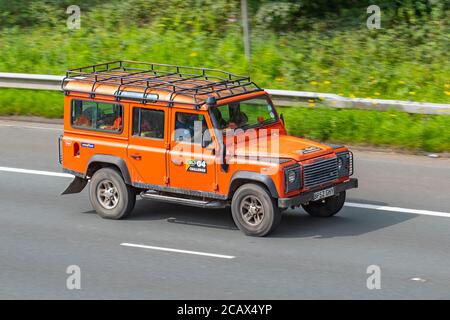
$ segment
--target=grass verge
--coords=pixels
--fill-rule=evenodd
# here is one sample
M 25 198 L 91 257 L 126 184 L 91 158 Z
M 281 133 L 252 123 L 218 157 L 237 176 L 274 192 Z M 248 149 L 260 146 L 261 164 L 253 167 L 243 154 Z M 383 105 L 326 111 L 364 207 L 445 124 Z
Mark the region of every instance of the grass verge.
M 396 111 L 375 111 L 344 109 L 336 109 L 324 107 L 279 107 L 278 111 L 283 114 L 290 134 L 322 141 L 398 148 L 411 151 L 443 152 L 450 151 L 450 116 L 444 115 L 428 115 L 412 114 Z M 63 93 L 51 91 L 37 91 L 17 89 L 0 89 L 0 115 L 19 115 L 40 116 L 48 118 L 61 118 L 63 114 Z

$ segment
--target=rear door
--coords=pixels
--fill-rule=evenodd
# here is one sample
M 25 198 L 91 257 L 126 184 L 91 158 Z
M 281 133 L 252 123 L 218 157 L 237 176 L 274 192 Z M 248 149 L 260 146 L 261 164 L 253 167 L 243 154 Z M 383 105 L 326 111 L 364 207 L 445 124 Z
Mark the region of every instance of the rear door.
M 131 175 L 134 183 L 144 188 L 151 188 L 151 185 L 165 185 L 167 181 L 167 141 L 168 137 L 167 108 L 159 106 L 135 105 L 131 105 L 131 129 L 128 150 L 129 163 L 131 163 Z

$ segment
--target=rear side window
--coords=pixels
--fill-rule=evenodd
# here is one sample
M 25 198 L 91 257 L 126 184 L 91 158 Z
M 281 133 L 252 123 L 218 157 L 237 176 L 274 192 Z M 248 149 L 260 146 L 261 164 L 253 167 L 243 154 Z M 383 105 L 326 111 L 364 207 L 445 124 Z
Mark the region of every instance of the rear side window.
M 119 133 L 122 132 L 123 126 L 123 106 L 118 104 L 81 100 L 72 100 L 71 119 L 71 123 L 73 127 L 102 131 Z
M 158 139 L 164 139 L 164 111 L 160 110 L 156 110 L 143 108 L 133 108 L 133 136 Z

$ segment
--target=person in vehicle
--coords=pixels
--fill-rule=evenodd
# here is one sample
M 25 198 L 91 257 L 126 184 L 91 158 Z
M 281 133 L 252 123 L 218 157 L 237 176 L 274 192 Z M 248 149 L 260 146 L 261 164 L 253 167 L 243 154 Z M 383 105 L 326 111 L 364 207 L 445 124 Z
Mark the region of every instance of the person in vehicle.
M 91 117 L 90 116 L 88 110 L 86 110 L 75 119 L 74 124 L 74 125 L 84 127 L 91 127 L 92 125 Z
M 233 129 L 241 127 L 245 125 L 248 121 L 248 117 L 245 113 L 240 110 L 240 104 L 238 103 L 234 103 L 229 105 L 230 118 L 229 127 Z
M 178 112 L 176 114 L 175 133 L 177 142 L 178 141 L 191 141 L 193 137 L 194 131 L 193 119 L 190 115 L 183 113 Z

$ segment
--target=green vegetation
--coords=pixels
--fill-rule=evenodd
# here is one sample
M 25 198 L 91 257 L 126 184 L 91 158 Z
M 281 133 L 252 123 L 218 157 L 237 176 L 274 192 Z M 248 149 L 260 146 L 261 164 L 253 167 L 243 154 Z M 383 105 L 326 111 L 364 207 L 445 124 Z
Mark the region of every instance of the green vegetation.
M 126 59 L 220 68 L 250 75 L 262 87 L 322 92 L 331 92 L 348 96 L 439 102 L 450 102 L 450 76 L 449 3 L 445 1 L 415 0 L 378 1 L 382 11 L 381 30 L 368 30 L 366 26 L 368 1 L 250 1 L 252 59 L 249 63 L 244 59 L 240 21 L 239 0 L 228 1 L 222 0 L 139 0 L 81 1 L 81 30 L 68 30 L 66 8 L 73 2 L 66 0 L 26 0 L 18 3 L 0 0 L 0 71 L 62 74 L 67 68 L 97 63 L 115 59 Z
M 278 112 L 283 113 L 290 134 L 324 141 L 398 148 L 406 150 L 423 150 L 431 152 L 441 152 L 450 150 L 450 116 L 437 116 L 410 114 L 396 111 L 388 111 L 384 112 L 346 109 L 335 109 L 324 107 L 278 107 Z M 61 118 L 63 114 L 63 94 L 58 92 L 37 91 L 14 89 L 0 89 L 0 115 L 11 115 L 16 114 L 42 116 L 50 118 Z
M 358 145 L 370 145 L 382 147 L 392 147 L 405 150 L 422 150 L 430 152 L 442 152 L 450 150 L 450 116 L 437 116 L 412 114 L 396 111 L 390 111 L 382 112 L 378 111 L 356 110 L 347 109 L 315 108 L 278 108 L 284 115 L 289 133 L 297 136 L 301 136 L 322 141 L 327 141 L 353 144 Z
M 0 116 L 16 115 L 39 116 L 49 118 L 63 118 L 63 99 L 64 97 L 62 92 L 34 90 L 12 89 L 6 89 L 0 88 Z
M 90 0 L 76 1 L 81 8 L 81 30 L 68 30 L 66 9 L 74 1 L 64 0 L 24 0 L 19 2 L 0 0 L 0 72 L 15 72 L 62 74 L 68 68 L 118 59 L 137 60 L 218 68 L 242 74 L 249 74 L 261 87 L 335 93 L 349 96 L 450 103 L 450 51 L 449 2 L 437 0 L 378 0 L 382 15 L 381 30 L 368 30 L 366 26 L 368 0 L 352 1 L 337 0 L 289 1 L 250 0 L 252 60 L 245 61 L 241 32 L 239 0 L 112 0 L 108 1 Z M 324 108 L 291 108 L 284 111 L 292 133 L 329 141 L 396 146 L 405 148 L 432 151 L 450 151 L 448 131 L 450 127 L 450 116 L 426 116 L 389 112 L 346 110 L 332 110 Z M 59 118 L 62 114 L 62 95 L 55 92 L 29 92 L 22 90 L 0 89 L 0 114 L 30 114 Z

